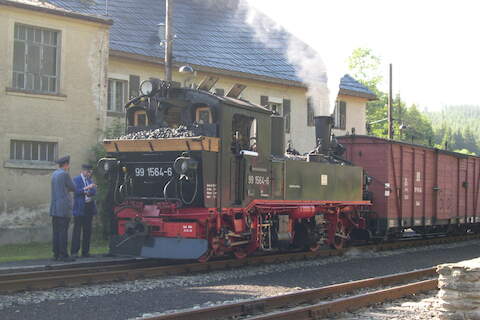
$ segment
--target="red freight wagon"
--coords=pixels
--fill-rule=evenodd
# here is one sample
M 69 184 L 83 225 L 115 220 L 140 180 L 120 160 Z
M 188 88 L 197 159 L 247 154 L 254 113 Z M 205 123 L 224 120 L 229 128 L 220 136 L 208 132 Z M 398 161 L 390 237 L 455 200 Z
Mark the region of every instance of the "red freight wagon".
M 344 157 L 349 161 L 364 168 L 368 176 L 373 178 L 369 186 L 369 190 L 373 198 L 373 210 L 378 216 L 377 235 L 394 233 L 410 227 L 420 233 L 443 232 L 472 228 L 474 223 L 480 222 L 480 213 L 478 208 L 480 184 L 480 158 L 452 152 L 368 136 L 351 136 L 338 137 L 338 141 L 346 147 Z

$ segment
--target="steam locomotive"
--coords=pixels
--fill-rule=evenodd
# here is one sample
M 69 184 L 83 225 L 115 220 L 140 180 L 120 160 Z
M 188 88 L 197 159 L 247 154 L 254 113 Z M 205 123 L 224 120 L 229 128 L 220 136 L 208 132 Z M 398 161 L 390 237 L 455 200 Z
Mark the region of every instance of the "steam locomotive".
M 331 137 L 332 118 L 325 116 L 315 116 L 316 149 L 304 156 L 285 153 L 284 132 L 284 119 L 266 108 L 237 98 L 235 94 L 221 96 L 205 91 L 177 87 L 159 80 L 152 79 L 141 83 L 142 94 L 126 103 L 126 135 L 118 139 L 103 141 L 108 156 L 100 160 L 99 167 L 104 170 L 109 182 L 108 202 L 115 222 L 110 247 L 112 253 L 167 259 L 195 259 L 205 261 L 214 256 L 232 255 L 242 258 L 257 251 L 268 252 L 282 250 L 301 249 L 316 250 L 323 246 L 342 248 L 352 241 L 365 241 L 384 238 L 395 230 L 404 230 L 406 225 L 392 225 L 372 210 L 372 194 L 368 187 L 372 180 L 365 174 L 364 169 L 342 158 L 344 148 Z

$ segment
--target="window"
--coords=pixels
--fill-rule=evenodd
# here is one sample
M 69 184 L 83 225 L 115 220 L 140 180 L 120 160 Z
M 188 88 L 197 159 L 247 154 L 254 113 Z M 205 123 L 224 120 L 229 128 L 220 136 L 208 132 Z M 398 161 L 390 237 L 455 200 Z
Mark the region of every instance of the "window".
M 291 131 L 291 101 L 286 99 L 283 99 L 283 116 L 285 120 L 285 133 L 290 133 Z
M 27 161 L 44 161 L 53 162 L 57 157 L 57 143 L 53 142 L 27 141 L 17 140 L 11 140 L 10 145 L 10 160 Z
M 143 126 L 143 127 L 147 126 L 147 115 L 145 111 L 136 111 L 134 117 L 134 125 L 137 126 Z
M 283 116 L 283 112 L 282 103 L 277 103 L 269 102 L 267 106 L 268 109 L 272 111 L 275 115 Z
M 336 104 L 334 114 L 334 128 L 344 130 L 346 129 L 346 102 L 342 101 L 337 101 Z
M 291 101 L 287 99 L 283 99 L 279 98 L 264 96 L 260 96 L 260 104 L 280 116 L 283 116 L 285 120 L 285 133 L 290 133 L 291 127 Z
M 58 84 L 59 72 L 58 68 L 59 62 L 59 38 L 60 32 L 51 30 L 18 24 L 15 24 L 14 31 L 14 48 L 13 71 L 13 88 L 45 93 L 58 93 Z
M 312 99 L 311 97 L 307 97 L 307 126 L 313 126 L 315 125 L 314 120 L 314 110 L 313 106 Z
M 126 102 L 127 88 L 128 82 L 124 80 L 113 79 L 109 79 L 108 84 L 108 96 L 107 107 L 108 111 L 120 112 L 124 112 L 124 106 Z
M 246 150 L 257 151 L 257 126 L 256 119 L 254 118 L 238 114 L 235 114 L 232 119 L 232 152 L 237 153 L 241 150 Z
M 212 122 L 212 116 L 211 111 L 209 107 L 198 107 L 196 110 L 196 112 L 195 121 L 201 124 L 211 124 Z

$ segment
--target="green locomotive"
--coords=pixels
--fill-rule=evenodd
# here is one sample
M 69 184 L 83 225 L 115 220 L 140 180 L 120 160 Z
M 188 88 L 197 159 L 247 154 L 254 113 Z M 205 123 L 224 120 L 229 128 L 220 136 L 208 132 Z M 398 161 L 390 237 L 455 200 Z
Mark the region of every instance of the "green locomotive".
M 157 79 L 142 83 L 142 95 L 128 102 L 126 106 L 127 135 L 119 139 L 103 141 L 109 156 L 100 161 L 110 181 L 109 201 L 115 221 L 115 231 L 111 243 L 111 251 L 147 257 L 174 259 L 199 259 L 204 261 L 213 256 L 232 254 L 240 258 L 257 251 L 270 251 L 294 248 L 308 248 L 314 251 L 325 244 L 341 249 L 350 238 L 368 238 L 367 223 L 370 201 L 363 201 L 364 181 L 363 170 L 342 160 L 335 150 L 339 146 L 330 140 L 331 117 L 315 117 L 318 147 L 306 156 L 285 154 L 283 118 L 276 115 L 266 108 L 234 97 L 218 96 L 206 91 L 174 87 Z

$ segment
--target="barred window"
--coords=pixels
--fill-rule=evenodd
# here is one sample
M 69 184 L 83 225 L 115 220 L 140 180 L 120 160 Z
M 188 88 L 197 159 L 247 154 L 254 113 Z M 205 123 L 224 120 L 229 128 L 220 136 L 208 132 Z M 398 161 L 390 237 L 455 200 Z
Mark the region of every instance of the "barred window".
M 109 111 L 124 112 L 124 106 L 126 102 L 127 93 L 128 81 L 115 79 L 109 79 L 108 84 L 108 100 L 107 107 Z
M 11 140 L 10 145 L 10 160 L 33 161 L 44 161 L 53 162 L 57 157 L 57 143 L 55 142 L 26 141 L 21 140 Z
M 13 70 L 13 88 L 45 93 L 58 93 L 58 84 L 59 72 L 58 68 L 59 62 L 59 38 L 60 32 L 36 27 L 19 24 L 15 24 L 14 31 L 14 47 Z

